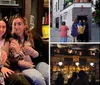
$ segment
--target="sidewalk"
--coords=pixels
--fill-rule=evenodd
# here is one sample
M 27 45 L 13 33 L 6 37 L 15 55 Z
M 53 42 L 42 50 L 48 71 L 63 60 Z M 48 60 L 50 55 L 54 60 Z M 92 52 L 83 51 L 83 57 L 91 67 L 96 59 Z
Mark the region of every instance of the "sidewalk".
M 60 41 L 59 30 L 60 29 L 54 28 L 50 28 L 50 41 L 53 42 L 59 42 Z M 72 37 L 68 37 L 67 41 L 68 39 L 68 42 L 72 42 Z
M 100 42 L 100 27 L 98 26 L 94 23 L 92 23 L 91 28 L 91 41 L 88 42 Z M 59 33 L 59 29 L 55 28 L 50 28 L 50 41 L 53 42 L 59 42 L 60 38 Z M 72 36 L 68 37 L 68 42 L 72 42 L 72 37 L 70 37 Z M 68 35 L 69 35 L 69 34 L 68 33 Z
M 91 28 L 91 42 L 100 42 L 100 27 L 98 26 L 94 23 L 92 23 Z

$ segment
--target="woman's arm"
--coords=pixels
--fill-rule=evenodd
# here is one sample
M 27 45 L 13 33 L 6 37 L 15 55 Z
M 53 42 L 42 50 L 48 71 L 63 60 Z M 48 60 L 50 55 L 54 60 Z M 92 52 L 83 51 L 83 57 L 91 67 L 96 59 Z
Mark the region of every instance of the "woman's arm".
M 28 55 L 33 56 L 31 57 L 35 58 L 39 56 L 39 53 L 31 47 L 29 46 L 24 46 L 23 48 L 23 52 Z
M 69 30 L 68 26 L 66 26 L 66 29 Z
M 23 60 L 19 60 L 18 62 L 18 66 L 22 67 L 23 68 L 31 68 L 35 67 L 32 62 L 28 62 Z
M 3 48 L 2 46 L 2 50 L 6 52 L 8 56 L 9 52 L 9 42 L 7 42 L 9 41 L 5 42 Z
M 6 63 L 7 57 L 7 53 L 4 51 L 2 51 L 2 61 L 1 61 L 3 65 Z
M 3 45 L 1 53 L 2 57 L 2 64 L 4 65 L 6 63 L 8 54 L 9 52 L 9 42 L 5 42 L 4 47 Z

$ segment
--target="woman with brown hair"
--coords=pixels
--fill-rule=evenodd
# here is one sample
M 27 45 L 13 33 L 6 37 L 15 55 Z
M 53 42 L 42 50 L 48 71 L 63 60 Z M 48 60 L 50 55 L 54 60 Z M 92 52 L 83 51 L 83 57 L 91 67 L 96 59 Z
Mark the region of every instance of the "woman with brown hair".
M 77 23 L 77 19 L 74 19 L 74 21 L 72 25 L 71 35 L 73 36 L 73 42 L 76 42 L 77 41 L 78 31 Z
M 15 51 L 16 52 L 14 56 L 18 56 L 22 55 L 23 57 L 23 59 L 19 59 L 19 61 L 17 63 L 20 68 L 21 69 L 23 74 L 30 79 L 31 79 L 32 82 L 30 83 L 37 85 L 46 85 L 46 82 L 44 81 L 48 81 L 48 75 L 49 75 L 48 71 L 49 73 L 48 69 L 49 67 L 47 66 L 49 65 L 43 62 L 41 62 L 36 66 L 36 70 L 34 67 L 34 65 L 31 59 L 31 58 L 35 58 L 38 57 L 39 53 L 35 50 L 33 49 L 34 45 L 34 43 L 31 32 L 30 33 L 29 28 L 27 24 L 27 20 L 23 17 L 19 16 L 17 16 L 13 19 L 12 24 L 13 33 L 12 31 L 13 35 L 13 38 L 16 39 L 12 41 L 10 45 L 10 48 L 13 48 Z M 48 82 L 47 83 L 48 85 Z
M 60 31 L 60 42 L 67 42 L 68 35 L 68 31 L 69 29 L 66 25 L 65 21 L 64 20 L 61 24 Z
M 9 46 L 9 42 L 8 42 L 10 35 L 9 37 L 10 33 L 8 30 L 7 25 L 7 24 L 5 20 L 1 19 L 0 22 L 0 55 L 1 53 L 0 58 L 0 72 L 2 73 L 2 77 L 3 76 L 5 81 L 5 85 L 30 85 L 23 75 L 21 75 L 21 76 L 16 74 L 15 71 L 14 71 L 10 68 L 11 66 L 10 62 L 8 60 L 8 55 L 9 51 L 8 50 Z M 2 84 L 4 85 L 3 82 Z M 8 62 L 10 63 L 7 63 Z

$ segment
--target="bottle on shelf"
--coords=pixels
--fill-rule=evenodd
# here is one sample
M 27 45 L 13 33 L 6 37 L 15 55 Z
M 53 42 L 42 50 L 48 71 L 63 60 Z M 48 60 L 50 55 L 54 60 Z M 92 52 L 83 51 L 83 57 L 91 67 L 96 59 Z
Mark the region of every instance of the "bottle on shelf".
M 42 24 L 45 25 L 49 24 L 48 21 L 48 15 L 45 11 L 45 14 L 42 19 Z

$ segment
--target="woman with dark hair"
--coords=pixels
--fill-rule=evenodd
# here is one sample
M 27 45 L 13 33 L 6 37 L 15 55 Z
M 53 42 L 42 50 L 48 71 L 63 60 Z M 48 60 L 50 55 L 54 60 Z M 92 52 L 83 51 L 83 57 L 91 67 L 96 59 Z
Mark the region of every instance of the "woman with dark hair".
M 8 42 L 9 38 L 7 37 L 10 37 L 8 31 L 9 33 L 7 26 L 6 21 L 1 19 L 0 22 L 0 51 L 1 53 L 0 60 L 1 58 L 0 63 L 0 72 L 2 73 L 5 80 L 5 85 L 30 85 L 23 75 L 19 76 L 21 75 L 17 75 L 13 70 L 11 70 L 10 66 L 11 68 L 11 64 L 9 64 L 11 62 L 8 61 L 8 56 L 9 50 L 8 52 L 9 44 L 9 40 Z M 7 62 L 8 62 L 9 62 L 8 64 Z
M 67 34 L 67 30 L 69 30 L 69 28 L 67 27 L 65 22 L 62 22 L 60 29 L 60 42 L 67 42 L 67 39 L 68 35 Z
M 73 36 L 73 42 L 76 42 L 77 41 L 78 31 L 77 23 L 77 19 L 75 19 L 72 25 L 71 35 Z

